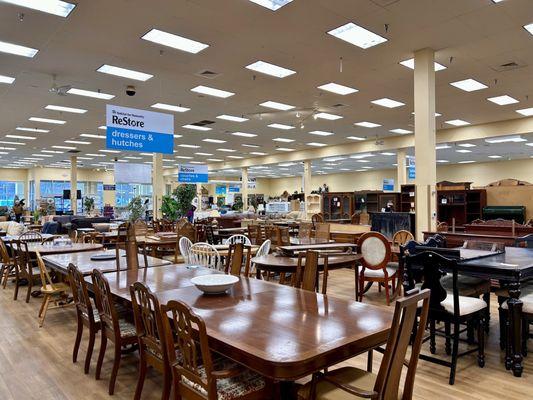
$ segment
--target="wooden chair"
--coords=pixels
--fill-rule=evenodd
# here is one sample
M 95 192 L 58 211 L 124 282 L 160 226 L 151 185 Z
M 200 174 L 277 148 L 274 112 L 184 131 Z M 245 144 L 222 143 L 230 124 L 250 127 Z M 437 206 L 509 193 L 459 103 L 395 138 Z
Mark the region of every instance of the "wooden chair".
M 250 240 L 247 236 L 241 234 L 237 234 L 231 236 L 223 242 L 225 243 L 223 244 L 229 244 L 242 243 L 246 245 L 251 245 L 251 241 Z
M 104 242 L 104 236 L 99 232 L 89 232 L 82 235 L 81 236 L 81 242 L 84 243 L 92 243 L 92 244 L 96 243 L 103 244 Z
M 189 262 L 192 264 L 198 265 L 213 269 L 222 270 L 223 267 L 220 256 L 216 248 L 209 244 L 199 242 L 201 243 L 196 243 L 191 246 L 189 254 Z
M 92 303 L 83 274 L 72 264 L 68 265 L 68 277 L 73 297 L 74 304 L 76 308 L 77 318 L 77 332 L 72 356 L 73 364 L 77 362 L 78 353 L 83 333 L 83 327 L 86 326 L 89 332 L 89 339 L 84 367 L 84 373 L 88 374 L 94 346 L 96 335 L 101 329 L 100 317 L 96 308 Z
M 316 213 L 318 214 L 313 214 L 311 218 L 312 224 L 315 228 L 317 223 L 324 223 L 324 217 L 322 213 Z
M 257 251 L 255 257 L 259 257 L 262 256 L 267 255 L 270 253 L 271 241 L 267 238 L 262 244 Z M 250 276 L 256 276 L 256 270 L 255 263 L 251 264 L 250 272 Z
M 202 318 L 195 314 L 189 306 L 182 302 L 173 300 L 160 307 L 164 316 L 168 314 L 169 318 L 162 318 L 167 342 L 167 350 L 171 368 L 174 388 L 174 399 L 208 400 L 225 399 L 272 399 L 273 385 L 269 385 L 261 376 L 224 357 L 218 355 L 214 357 L 210 349 L 205 323 Z M 176 356 L 175 346 L 180 351 L 181 357 Z
M 27 282 L 26 303 L 30 303 L 29 302 L 33 286 L 35 281 L 40 278 L 40 273 L 35 260 L 31 259 L 30 253 L 28 250 L 28 244 L 24 241 L 17 240 L 12 242 L 12 247 L 13 245 L 15 256 L 14 255 L 15 263 L 15 281 L 14 300 L 18 300 L 18 292 L 23 280 Z
M 54 308 L 59 308 L 64 306 L 68 297 L 69 285 L 62 282 L 54 283 L 51 278 L 39 253 L 37 251 L 36 256 L 42 284 L 40 291 L 43 295 L 42 305 L 41 305 L 38 316 L 39 320 L 39 327 L 43 326 L 47 312 L 50 308 L 50 303 L 54 301 Z M 59 303 L 63 301 L 63 305 Z
M 37 231 L 27 231 L 19 235 L 18 239 L 19 241 L 28 242 L 37 242 L 41 243 L 43 242 L 43 238 L 41 234 Z
M 261 227 L 261 225 L 257 224 L 251 224 L 247 226 L 248 232 L 248 236 L 252 243 L 256 245 L 260 245 L 264 242 L 263 233 Z
M 518 247 L 520 247 L 533 248 L 533 234 L 530 234 L 525 236 L 517 238 L 516 238 L 515 242 L 515 246 Z
M 137 232 L 134 225 L 128 222 L 125 226 L 125 233 L 119 232 L 115 246 L 116 263 L 117 271 L 120 271 L 120 261 L 121 257 L 120 250 L 125 250 L 126 254 L 126 261 L 127 269 L 139 269 L 139 248 L 141 248 L 145 268 L 148 268 L 147 250 L 144 242 L 139 244 L 137 241 Z
M 328 223 L 319 223 L 315 224 L 315 238 L 317 242 L 328 242 L 330 239 L 330 224 Z
M 214 233 L 213 226 L 209 224 L 205 226 L 205 232 L 207 244 L 208 243 L 212 245 L 218 244 L 219 241 L 217 237 Z
M 132 346 L 137 344 L 136 328 L 132 323 L 120 317 L 115 306 L 108 282 L 104 274 L 97 269 L 93 269 L 92 275 L 93 289 L 101 323 L 101 341 L 99 354 L 96 369 L 96 380 L 100 379 L 102 366 L 108 340 L 114 343 L 114 360 L 109 385 L 109 394 L 113 395 L 122 353 L 122 348 L 126 346 Z
M 360 236 L 357 245 L 357 253 L 363 255 L 360 261 L 361 267 L 359 270 L 359 284 L 358 289 L 359 297 L 359 301 L 362 301 L 364 292 L 367 291 L 373 282 L 385 286 L 386 302 L 388 306 L 390 303 L 389 282 L 391 284 L 393 294 L 396 289 L 396 282 L 399 278 L 398 270 L 395 265 L 390 265 L 391 255 L 391 247 L 386 237 L 377 232 L 367 232 Z M 365 282 L 370 282 L 369 286 L 365 288 Z M 379 286 L 380 291 L 382 286 Z
M 10 277 L 16 277 L 16 264 L 15 257 L 10 254 L 4 241 L 0 239 L 0 258 L 2 264 L 0 268 L 0 283 L 5 290 L 8 281 Z
M 298 231 L 298 238 L 301 239 L 310 239 L 312 234 L 313 225 L 310 223 L 305 223 L 303 222 L 299 224 Z
M 179 252 L 183 258 L 184 263 L 189 263 L 189 260 L 190 250 L 193 244 L 189 238 L 185 237 L 181 237 L 178 242 L 178 246 Z M 178 264 L 178 251 L 176 251 L 174 258 L 174 263 Z
M 317 251 L 308 250 L 305 253 L 301 252 L 298 256 L 298 262 L 296 274 L 293 276 L 292 285 L 294 287 L 300 288 L 305 290 L 319 292 L 319 261 L 320 253 Z M 325 256 L 324 264 L 322 288 L 322 294 L 326 294 L 327 288 L 327 277 L 328 275 L 327 256 Z
M 477 359 L 479 367 L 483 367 L 485 362 L 484 349 L 484 337 L 483 320 L 486 314 L 487 303 L 483 300 L 473 297 L 461 296 L 459 292 L 458 279 L 457 260 L 449 259 L 433 251 L 425 251 L 414 255 L 406 256 L 406 271 L 408 288 L 414 288 L 414 283 L 411 279 L 417 269 L 422 275 L 422 289 L 431 289 L 429 306 L 430 352 L 435 355 L 436 349 L 435 337 L 437 333 L 442 334 L 445 338 L 445 350 L 447 354 L 451 354 L 451 361 L 444 360 L 431 356 L 423 355 L 419 357 L 425 360 L 450 367 L 449 385 L 454 384 L 458 358 L 477 351 L 478 355 Z M 467 329 L 461 330 L 461 325 L 467 325 L 471 324 L 477 328 L 478 338 L 476 347 L 459 354 L 458 349 L 460 338 L 460 334 Z M 440 283 L 445 270 L 453 275 L 453 287 L 451 293 L 447 292 Z M 436 326 L 437 321 L 444 322 L 445 332 L 437 331 Z
M 410 231 L 405 230 L 401 230 L 394 233 L 392 240 L 392 245 L 398 246 L 403 245 L 412 240 L 414 240 L 414 236 L 413 235 Z
M 195 226 L 186 220 L 185 221 L 185 222 L 178 225 L 176 230 L 178 239 L 179 238 L 183 237 L 187 237 L 193 243 L 197 241 L 197 234 Z
M 361 214 L 361 212 L 357 212 L 353 214 L 352 214 L 350 218 L 351 222 L 351 224 L 356 224 L 356 225 L 360 224 Z
M 142 220 L 138 220 L 133 223 L 134 233 L 135 231 L 135 236 L 146 236 L 148 233 L 148 226 L 146 222 Z
M 494 252 L 497 251 L 503 251 L 505 247 L 506 246 L 502 243 L 493 242 L 489 242 L 474 240 L 466 240 L 463 244 L 462 248 L 468 249 L 481 250 Z
M 148 366 L 151 366 L 163 374 L 163 381 L 162 400 L 169 399 L 172 380 L 166 342 L 166 337 L 163 326 L 161 310 L 158 299 L 150 290 L 150 289 L 139 282 L 135 282 L 130 288 L 140 358 L 139 359 L 139 374 L 134 399 L 140 400 Z
M 411 400 L 413 396 L 414 383 L 421 345 L 423 340 L 424 330 L 428 315 L 430 294 L 429 290 L 415 291 L 409 292 L 405 298 L 397 299 L 390 332 L 381 364 L 377 375 L 354 367 L 344 367 L 322 374 L 315 374 L 310 382 L 302 387 L 298 392 L 298 399 L 340 399 L 344 400 L 362 398 L 390 400 L 394 399 Z M 403 366 L 407 367 L 403 390 L 400 390 L 400 381 Z M 412 338 L 412 346 L 409 358 L 406 361 L 407 349 Z M 413 336 L 412 330 L 419 315 L 418 328 Z
M 236 276 L 242 276 L 248 277 L 250 273 L 251 247 L 242 243 L 235 243 L 229 245 L 228 255 L 226 258 L 225 274 L 230 274 Z M 244 264 L 244 271 L 241 270 Z M 246 250 L 246 255 L 244 254 Z
M 438 224 L 437 222 L 436 231 L 439 232 L 448 232 L 449 227 L 447 223 L 445 222 L 439 222 Z

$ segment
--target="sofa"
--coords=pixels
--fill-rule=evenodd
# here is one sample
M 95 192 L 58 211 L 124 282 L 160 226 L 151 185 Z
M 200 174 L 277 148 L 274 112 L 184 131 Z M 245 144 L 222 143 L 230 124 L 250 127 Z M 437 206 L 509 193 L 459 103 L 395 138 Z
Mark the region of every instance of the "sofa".
M 18 223 L 14 221 L 1 221 L 0 224 L 0 230 L 8 235 L 17 236 L 21 234 L 25 231 L 25 228 L 23 224 Z
M 82 228 L 93 228 L 93 224 L 98 223 L 110 223 L 110 218 L 108 217 L 76 217 L 78 218 L 73 218 L 71 221 L 71 230 L 74 230 Z

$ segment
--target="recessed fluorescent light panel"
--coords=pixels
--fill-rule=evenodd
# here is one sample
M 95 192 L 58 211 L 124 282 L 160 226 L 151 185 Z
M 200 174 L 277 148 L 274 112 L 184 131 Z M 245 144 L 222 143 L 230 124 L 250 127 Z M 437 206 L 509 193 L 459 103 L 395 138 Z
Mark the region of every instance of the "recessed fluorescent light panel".
M 0 75 L 0 83 L 11 84 L 15 81 L 15 78 L 2 75 Z
M 358 89 L 353 88 L 335 83 L 332 82 L 330 83 L 319 86 L 318 85 L 318 89 L 341 95 L 346 95 L 358 92 Z
M 458 119 L 453 120 L 445 121 L 445 123 L 455 126 L 463 126 L 471 124 L 469 122 Z
M 315 116 L 313 117 L 317 118 L 329 120 L 337 120 L 343 118 L 343 117 L 339 115 L 331 114 L 323 112 L 321 112 L 313 115 Z
M 40 133 L 49 133 L 50 131 L 45 129 L 33 128 L 21 127 L 17 127 L 16 130 L 23 131 L 33 132 Z
M 275 138 L 271 140 L 278 142 L 290 143 L 295 141 L 296 140 L 285 138 Z
M 510 96 L 506 95 L 502 95 L 502 96 L 487 98 L 487 100 L 499 105 L 503 106 L 504 105 L 514 104 L 519 102 L 519 101 Z
M 291 148 L 290 148 L 280 147 L 276 149 L 279 151 L 290 152 L 295 150 Z
M 470 78 L 468 79 L 462 80 L 460 81 L 452 82 L 449 84 L 459 89 L 469 92 L 475 91 L 487 88 L 488 86 L 480 82 Z
M 105 64 L 97 69 L 97 72 L 108 74 L 125 78 L 130 79 L 141 81 L 146 81 L 154 76 L 153 75 L 142 72 L 137 71 L 123 68 Z
M 204 126 L 195 125 L 191 124 L 186 124 L 188 125 L 184 125 L 181 127 L 193 130 L 204 131 L 208 131 L 212 130 L 212 128 Z
M 106 139 L 106 137 L 105 135 L 89 134 L 83 133 L 85 134 L 80 134 L 81 137 L 95 138 L 100 139 Z
M 307 143 L 307 145 L 315 147 L 322 147 L 326 146 L 326 144 L 317 142 L 311 142 Z
M 87 141 L 70 140 L 65 140 L 65 143 L 76 144 L 89 145 L 92 143 Z
M 456 152 L 461 153 L 469 153 L 473 152 L 471 150 L 463 149 L 460 149 L 456 150 Z
M 294 129 L 294 126 L 282 124 L 276 123 L 272 123 L 274 124 L 270 124 L 267 126 L 275 129 L 288 130 Z
M 273 101 L 267 101 L 262 103 L 258 105 L 265 107 L 273 109 L 285 111 L 290 110 L 295 108 L 294 106 L 281 103 Z
M 359 141 L 363 141 L 367 139 L 366 138 L 354 136 L 348 136 L 347 139 Z
M 330 136 L 335 134 L 332 132 L 326 131 L 314 130 L 316 131 L 311 131 L 307 133 L 319 136 Z
M 6 135 L 6 138 L 16 139 L 27 140 L 34 140 L 37 138 L 35 137 L 30 136 L 16 135 Z
M 499 155 L 498 155 L 489 155 L 488 158 L 497 159 L 499 159 L 503 157 Z
M 460 143 L 462 144 L 458 144 L 458 146 L 466 148 L 469 148 L 476 147 L 476 145 L 471 143 Z
M 203 50 L 209 46 L 209 45 L 174 34 L 166 32 L 157 29 L 153 29 L 141 37 L 143 39 L 155 43 L 174 48 L 183 51 L 195 54 Z
M 65 124 L 66 122 L 67 121 L 61 120 L 49 119 L 45 118 L 35 117 L 30 117 L 29 119 L 30 121 L 46 123 L 61 125 Z
M 485 142 L 493 144 L 504 143 L 512 143 L 527 142 L 527 140 L 518 135 L 514 135 L 510 136 L 505 136 L 485 139 Z
M 230 115 L 223 114 L 216 117 L 218 119 L 220 119 L 235 122 L 244 122 L 250 120 L 247 118 Z
M 201 85 L 191 89 L 191 91 L 198 93 L 216 97 L 223 98 L 227 98 L 233 96 L 235 93 L 205 86 Z
M 222 143 L 226 143 L 226 141 L 225 140 L 215 139 L 207 138 L 202 140 L 205 142 L 214 143 L 220 144 Z
M 57 0 L 37 0 L 39 1 L 31 0 L 2 0 L 2 2 L 20 6 L 66 18 L 72 11 L 77 5 L 63 1 Z
M 389 131 L 390 132 L 400 134 L 408 134 L 413 133 L 412 131 L 400 128 L 396 128 Z
M 273 11 L 276 11 L 282 7 L 292 2 L 294 0 L 248 0 L 254 3 L 269 9 Z
M 381 98 L 383 99 L 379 99 L 372 101 L 370 102 L 372 103 L 383 107 L 390 108 L 396 108 L 405 105 L 404 103 L 387 98 Z
M 76 88 L 72 88 L 67 91 L 68 94 L 72 94 L 87 97 L 95 98 L 103 100 L 108 100 L 112 99 L 116 96 L 115 95 L 103 93 L 101 92 L 97 92 L 86 90 Z
M 533 23 L 528 24 L 523 26 L 526 31 L 528 31 L 532 36 L 533 34 Z
M 234 135 L 233 136 L 245 137 L 252 138 L 250 137 L 255 137 L 258 135 L 256 134 L 244 132 L 234 132 L 230 134 Z
M 86 109 L 82 109 L 69 107 L 60 106 L 52 105 L 48 105 L 44 107 L 46 108 L 44 109 L 50 110 L 79 114 L 83 114 L 87 112 L 87 110 Z
M 370 31 L 351 22 L 332 30 L 327 33 L 337 38 L 345 41 L 358 47 L 365 49 L 378 45 L 387 41 L 387 39 Z
M 261 146 L 253 144 L 241 144 L 241 146 L 251 148 L 260 148 Z
M 414 62 L 414 58 L 410 58 L 412 59 L 405 60 L 400 62 L 399 64 L 411 69 L 414 70 L 415 67 Z M 434 64 L 435 73 L 436 72 L 446 69 L 447 67 L 443 65 L 436 62 Z
M 461 164 L 464 164 L 475 163 L 475 161 L 471 160 L 467 160 L 469 161 L 460 161 L 457 163 Z
M 295 74 L 297 72 L 292 70 L 282 67 L 263 61 L 256 61 L 256 62 L 246 66 L 245 68 L 261 73 L 279 78 L 284 78 L 291 75 Z
M 19 45 L 11 43 L 0 41 L 0 52 L 16 55 L 32 58 L 36 55 L 39 50 Z
M 447 144 L 440 144 L 440 145 L 435 146 L 436 150 L 447 149 L 451 148 L 451 146 Z
M 153 108 L 169 111 L 178 112 L 185 112 L 190 110 L 190 108 L 184 107 L 180 105 L 173 105 L 162 103 L 156 103 L 150 106 Z
M 516 112 L 522 115 L 527 116 L 533 116 L 533 107 L 531 108 L 516 110 Z
M 368 128 L 374 128 L 379 127 L 382 125 L 366 121 L 361 121 L 363 122 L 354 123 L 354 125 L 363 127 Z

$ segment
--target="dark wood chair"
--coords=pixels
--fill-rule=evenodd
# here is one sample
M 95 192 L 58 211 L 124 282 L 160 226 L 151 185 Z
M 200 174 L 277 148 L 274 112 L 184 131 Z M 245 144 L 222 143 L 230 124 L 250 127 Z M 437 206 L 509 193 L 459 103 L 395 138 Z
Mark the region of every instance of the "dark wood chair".
M 100 316 L 96 307 L 92 303 L 83 275 L 73 264 L 69 264 L 68 269 L 68 273 L 69 281 L 73 297 L 74 304 L 76 308 L 77 320 L 77 330 L 72 359 L 75 364 L 77 361 L 78 354 L 83 332 L 84 326 L 88 328 L 89 338 L 83 373 L 88 374 L 94 346 L 96 335 L 101 329 Z
M 310 223 L 305 223 L 303 222 L 299 224 L 298 231 L 298 238 L 306 240 L 311 238 L 312 234 L 313 225 Z
M 321 293 L 326 295 L 327 289 L 328 265 L 327 256 L 324 256 L 323 278 L 322 285 L 319 284 L 319 263 L 320 253 L 317 251 L 308 250 L 304 253 L 300 253 L 298 256 L 298 261 L 297 270 L 292 279 L 292 286 L 306 290 L 311 291 L 319 292 L 321 286 Z
M 439 222 L 438 224 L 437 222 L 436 231 L 439 232 L 448 232 L 449 227 L 447 223 L 445 222 Z
M 163 381 L 162 400 L 169 399 L 170 395 L 172 379 L 168 357 L 166 341 L 166 337 L 163 326 L 161 310 L 158 299 L 150 290 L 150 289 L 139 282 L 135 282 L 130 288 L 136 331 L 139 349 L 139 374 L 134 399 L 140 400 L 148 366 L 151 366 L 163 374 Z
M 171 368 L 174 388 L 174 399 L 208 400 L 225 399 L 273 399 L 273 385 L 268 383 L 261 376 L 222 356 L 214 355 L 210 349 L 205 323 L 202 318 L 195 314 L 188 305 L 179 301 L 172 300 L 165 305 L 161 306 L 162 314 L 170 317 L 162 319 L 167 341 L 167 350 Z M 176 356 L 175 346 L 180 351 L 181 357 Z
M 421 355 L 420 358 L 431 362 L 450 367 L 449 385 L 454 385 L 458 357 L 459 358 L 477 351 L 478 366 L 483 367 L 485 362 L 484 347 L 484 334 L 483 321 L 486 315 L 487 303 L 483 300 L 475 297 L 461 296 L 459 292 L 458 279 L 457 260 L 447 258 L 433 251 L 425 251 L 420 253 L 406 257 L 407 281 L 408 288 L 413 288 L 415 283 L 411 279 L 417 269 L 422 273 L 422 289 L 430 289 L 429 320 L 430 333 L 429 337 L 431 354 L 435 354 L 436 350 L 435 338 L 437 334 L 445 337 L 445 348 L 446 354 L 451 354 L 451 361 L 444 360 L 433 356 Z M 478 339 L 475 347 L 459 354 L 458 349 L 460 339 L 460 334 L 466 332 L 467 328 L 461 329 L 462 324 L 468 326 L 471 324 L 477 328 Z M 445 272 L 451 273 L 453 278 L 453 287 L 451 293 L 447 292 L 440 283 Z M 436 329 L 436 321 L 444 322 L 444 332 Z
M 466 240 L 463 244 L 462 248 L 469 249 L 477 250 L 492 251 L 492 252 L 499 251 L 503 251 L 505 247 L 503 243 L 490 242 L 474 240 Z
M 377 374 L 352 367 L 343 367 L 326 373 L 315 374 L 310 382 L 303 386 L 298 392 L 298 399 L 341 399 L 345 400 L 359 398 L 382 399 L 390 400 L 394 399 L 411 400 L 413 396 L 414 383 L 421 345 L 423 341 L 424 329 L 428 315 L 430 294 L 429 290 L 415 290 L 406 294 L 406 297 L 397 300 L 389 336 L 379 370 Z M 400 382 L 403 366 L 407 367 L 403 389 L 400 391 Z M 413 336 L 412 330 L 418 315 L 419 321 L 418 328 Z M 408 361 L 406 360 L 407 350 L 411 340 L 412 346 Z
M 14 278 L 16 275 L 16 263 L 14 255 L 10 254 L 4 241 L 0 239 L 0 259 L 1 263 L 0 270 L 0 283 L 4 289 L 5 289 L 8 282 L 9 278 Z
M 353 214 L 352 214 L 350 218 L 351 222 L 351 224 L 356 224 L 356 225 L 360 224 L 361 220 L 361 212 L 357 212 Z
M 518 247 L 520 247 L 533 248 L 533 234 L 530 234 L 525 236 L 517 238 L 516 238 L 515 242 L 515 246 Z
M 31 254 L 28 250 L 28 245 L 26 241 L 17 240 L 12 242 L 15 250 L 15 281 L 14 300 L 18 299 L 19 288 L 24 281 L 27 285 L 26 299 L 25 300 L 28 304 L 32 293 L 32 289 L 35 283 L 40 277 L 40 273 L 35 260 L 31 258 Z
M 247 226 L 248 234 L 248 236 L 252 243 L 253 244 L 257 245 L 261 245 L 264 241 L 263 234 L 261 227 L 261 225 L 257 224 L 251 224 Z
M 328 242 L 330 239 L 330 224 L 328 223 L 316 223 L 315 226 L 315 238 L 317 242 Z
M 120 270 L 121 258 L 120 250 L 125 250 L 126 256 L 126 261 L 127 269 L 135 269 L 139 268 L 139 248 L 141 249 L 143 258 L 144 266 L 146 268 L 148 267 L 147 250 L 144 242 L 139 244 L 137 241 L 137 237 L 135 228 L 133 224 L 128 223 L 122 228 L 125 230 L 119 232 L 115 246 L 117 272 Z
M 228 255 L 226 259 L 225 273 L 230 274 L 236 276 L 242 276 L 248 277 L 250 273 L 251 246 L 240 243 L 233 243 L 229 245 Z M 243 269 L 243 264 L 244 266 L 244 272 Z
M 210 224 L 209 224 L 205 226 L 205 232 L 207 244 L 208 243 L 212 245 L 218 244 L 219 241 L 217 237 L 214 233 L 213 226 Z
M 18 239 L 19 241 L 30 242 L 37 242 L 41 243 L 43 242 L 43 238 L 40 232 L 36 231 L 30 231 L 32 230 L 24 232 L 20 235 L 19 235 Z
M 324 215 L 321 213 L 316 213 L 318 214 L 313 214 L 311 218 L 312 223 L 315 228 L 316 226 L 316 224 L 319 223 L 324 223 Z
M 132 347 L 137 345 L 136 327 L 130 322 L 120 317 L 115 306 L 108 282 L 104 274 L 97 269 L 93 269 L 92 276 L 93 288 L 101 323 L 101 341 L 99 354 L 96 369 L 96 380 L 100 379 L 102 365 L 107 346 L 107 341 L 109 340 L 114 343 L 114 358 L 108 391 L 111 396 L 114 392 L 116 379 L 121 359 L 123 348 L 129 346 L 131 351 Z

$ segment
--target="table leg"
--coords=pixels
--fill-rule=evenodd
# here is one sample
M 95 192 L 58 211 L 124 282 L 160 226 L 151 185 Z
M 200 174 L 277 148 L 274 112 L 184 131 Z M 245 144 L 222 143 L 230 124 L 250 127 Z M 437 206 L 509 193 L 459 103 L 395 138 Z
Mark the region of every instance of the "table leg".
M 508 291 L 510 297 L 508 301 L 509 325 L 509 330 L 507 340 L 509 341 L 508 346 L 509 350 L 506 355 L 505 365 L 510 367 L 513 371 L 514 376 L 519 377 L 522 375 L 523 367 L 522 363 L 523 359 L 521 348 L 522 338 L 521 339 L 522 331 L 522 310 L 523 302 L 519 299 L 520 293 L 520 282 L 514 282 L 509 285 Z

